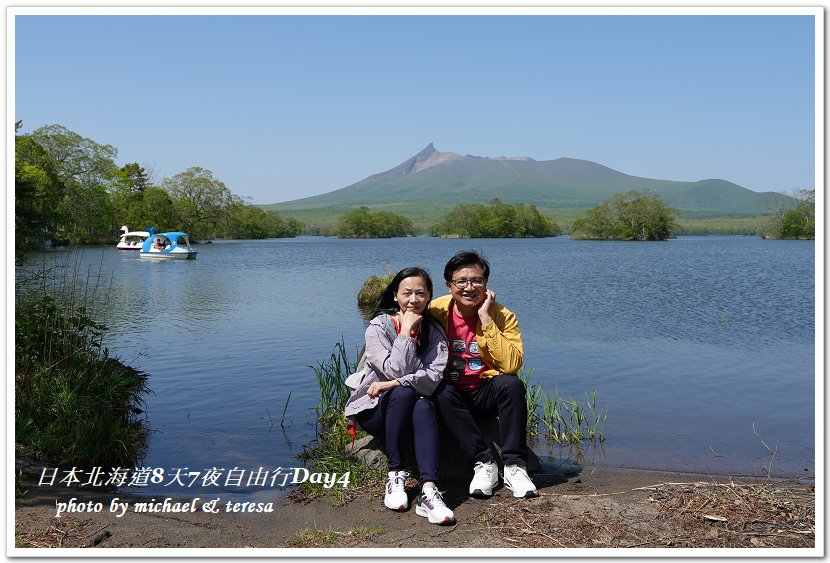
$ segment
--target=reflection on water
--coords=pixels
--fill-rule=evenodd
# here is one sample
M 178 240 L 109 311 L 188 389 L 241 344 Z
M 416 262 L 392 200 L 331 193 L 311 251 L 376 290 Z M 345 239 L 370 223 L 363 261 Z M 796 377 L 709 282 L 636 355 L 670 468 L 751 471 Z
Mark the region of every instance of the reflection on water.
M 442 273 L 445 260 L 460 249 L 482 250 L 492 264 L 490 283 L 500 301 L 517 314 L 525 343 L 526 367 L 534 369 L 533 381 L 577 400 L 595 388 L 599 407 L 608 410 L 605 444 L 579 450 L 541 443 L 536 446 L 541 454 L 587 464 L 720 472 L 765 472 L 770 460 L 765 444 L 778 448 L 772 468 L 782 474 L 813 472 L 815 358 L 814 243 L 807 241 L 767 241 L 746 237 L 684 237 L 664 243 L 608 243 L 563 239 L 457 241 L 422 237 L 390 240 L 342 240 L 311 237 L 286 240 L 219 242 L 201 247 L 198 260 L 153 262 L 106 247 L 68 253 L 82 272 L 96 271 L 108 291 L 96 308 L 110 329 L 107 344 L 113 352 L 150 374 L 147 418 L 153 432 L 144 464 L 159 467 L 285 467 L 301 465 L 295 456 L 313 436 L 318 392 L 311 365 L 326 359 L 341 339 L 352 356 L 360 349 L 369 312 L 356 306 L 356 295 L 367 277 L 417 264 L 431 271 L 437 295 L 446 293 Z M 285 412 L 287 431 L 273 421 Z M 49 261 L 62 252 L 40 256 Z

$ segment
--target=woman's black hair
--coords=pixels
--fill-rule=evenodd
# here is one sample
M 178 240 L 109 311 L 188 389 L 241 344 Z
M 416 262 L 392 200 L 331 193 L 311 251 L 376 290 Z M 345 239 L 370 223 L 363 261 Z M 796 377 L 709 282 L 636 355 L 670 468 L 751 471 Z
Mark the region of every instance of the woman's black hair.
M 428 302 L 432 299 L 433 293 L 433 284 L 430 276 L 428 272 L 422 268 L 418 267 L 409 267 L 403 269 L 396 274 L 382 293 L 378 301 L 372 314 L 372 318 L 382 314 L 396 315 L 400 309 L 399 305 L 395 299 L 396 294 L 400 284 L 404 279 L 411 277 L 419 277 L 423 279 L 429 294 Z M 421 329 L 420 337 L 416 349 L 418 354 L 424 353 L 427 349 L 429 344 L 428 337 L 429 331 L 427 327 L 428 323 L 434 320 L 427 307 L 422 314 Z

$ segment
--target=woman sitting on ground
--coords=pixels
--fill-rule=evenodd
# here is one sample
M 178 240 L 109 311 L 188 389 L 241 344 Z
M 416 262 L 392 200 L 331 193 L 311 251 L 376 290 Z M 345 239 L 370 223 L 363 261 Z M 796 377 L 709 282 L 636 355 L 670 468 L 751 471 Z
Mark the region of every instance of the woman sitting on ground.
M 436 410 L 429 397 L 441 381 L 449 357 L 445 331 L 426 309 L 432 296 L 433 285 L 428 272 L 415 267 L 399 271 L 380 297 L 365 335 L 365 375 L 347 402 L 345 410 L 351 421 L 370 434 L 385 442 L 389 469 L 384 499 L 385 506 L 393 510 L 405 511 L 410 503 L 404 486 L 407 473 L 403 471 L 403 458 L 413 437 L 416 461 L 420 477 L 421 492 L 417 500 L 416 514 L 428 518 L 432 524 L 449 524 L 454 522 L 454 514 L 445 504 L 437 487 L 438 436 Z

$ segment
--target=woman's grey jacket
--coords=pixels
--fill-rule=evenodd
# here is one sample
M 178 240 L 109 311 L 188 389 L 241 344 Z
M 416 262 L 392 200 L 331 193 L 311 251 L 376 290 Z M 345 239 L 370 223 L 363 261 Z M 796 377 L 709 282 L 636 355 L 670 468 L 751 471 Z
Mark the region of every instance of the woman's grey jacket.
M 417 340 L 408 335 L 400 334 L 396 335 L 392 319 L 388 314 L 381 314 L 371 320 L 365 334 L 365 358 L 364 377 L 345 405 L 345 415 L 350 416 L 375 407 L 380 397 L 371 398 L 367 393 L 368 388 L 373 382 L 397 379 L 402 386 L 410 386 L 421 396 L 430 396 L 442 380 L 443 373 L 448 361 L 448 351 L 447 338 L 443 328 L 430 315 L 423 319 L 421 330 L 428 330 L 429 346 L 420 357 L 416 351 Z

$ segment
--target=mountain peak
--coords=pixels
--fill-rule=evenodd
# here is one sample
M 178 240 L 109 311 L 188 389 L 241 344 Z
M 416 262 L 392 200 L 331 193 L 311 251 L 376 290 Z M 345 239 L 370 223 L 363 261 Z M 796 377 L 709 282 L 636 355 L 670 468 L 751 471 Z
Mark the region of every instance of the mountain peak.
M 392 169 L 378 173 L 344 188 L 329 193 L 300 200 L 305 204 L 316 206 L 323 203 L 342 205 L 397 205 L 430 202 L 430 208 L 444 206 L 448 210 L 456 203 L 484 203 L 497 197 L 510 202 L 524 202 L 551 209 L 587 209 L 618 193 L 624 193 L 633 188 L 652 191 L 680 210 L 716 217 L 727 216 L 732 213 L 747 214 L 763 214 L 772 194 L 756 193 L 723 180 L 708 180 L 694 183 L 632 176 L 592 161 L 566 157 L 536 162 L 528 157 L 483 157 L 438 151 L 431 142 L 419 152 Z
M 433 142 L 430 142 L 423 150 L 418 153 L 415 157 L 416 158 L 424 156 L 429 156 L 430 154 L 438 152 L 436 148 L 435 147 Z
M 435 165 L 430 163 L 445 154 L 455 154 L 453 153 L 441 153 L 435 148 L 434 143 L 430 142 L 426 147 L 413 157 L 403 164 L 410 163 L 410 166 L 406 173 L 413 171 L 417 172 L 422 169 Z
M 441 153 L 435 148 L 434 143 L 430 142 L 426 147 L 414 156 L 388 171 L 373 175 L 362 182 L 373 183 L 409 175 L 451 160 L 455 160 L 464 158 L 457 154 L 451 152 Z

